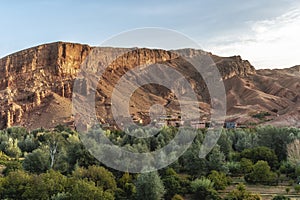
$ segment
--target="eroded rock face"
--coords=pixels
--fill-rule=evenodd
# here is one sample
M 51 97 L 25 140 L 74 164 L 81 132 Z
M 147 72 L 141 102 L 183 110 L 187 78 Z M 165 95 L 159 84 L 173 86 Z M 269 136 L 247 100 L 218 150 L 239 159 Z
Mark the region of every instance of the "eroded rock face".
M 6 114 L 2 114 L 0 128 L 15 125 L 26 125 L 22 124 L 24 111 L 27 115 L 43 103 L 43 99 L 52 93 L 56 93 L 64 97 L 71 98 L 72 82 L 79 69 L 81 64 L 91 50 L 91 47 L 84 45 L 58 42 L 50 44 L 42 45 L 18 52 L 1 59 L 0 62 L 0 95 L 1 101 L 0 105 L 2 110 L 6 111 Z M 13 107 L 11 107 L 11 103 L 15 103 Z
M 223 78 L 226 79 L 231 78 L 237 75 L 237 76 L 242 77 L 249 77 L 247 76 L 252 75 L 256 74 L 255 68 L 251 65 L 249 61 L 245 60 L 241 60 L 243 59 L 239 56 L 232 56 L 234 57 L 225 58 L 221 58 L 221 60 L 217 59 L 214 60 L 216 60 L 216 64 Z
M 98 55 L 103 63 L 97 63 L 91 70 L 98 74 L 99 70 L 97 65 L 108 66 L 106 70 L 103 74 L 103 80 L 99 81 L 97 91 L 96 99 L 99 112 L 99 119 L 104 123 L 110 121 L 111 117 L 107 110 L 112 89 L 119 79 L 123 75 L 129 70 L 135 67 L 159 62 L 173 67 L 190 76 L 189 82 L 198 95 L 198 98 L 204 102 L 208 101 L 208 94 L 205 90 L 205 85 L 201 80 L 194 76 L 195 72 L 188 63 L 185 62 L 180 55 L 191 57 L 200 55 L 212 58 L 219 70 L 222 77 L 225 81 L 226 88 L 232 103 L 228 107 L 234 111 L 231 112 L 239 112 L 244 109 L 247 109 L 246 104 L 260 105 L 269 104 L 273 97 L 268 94 L 269 91 L 264 87 L 258 88 L 262 90 L 256 93 L 260 94 L 264 92 L 265 96 L 259 100 L 255 99 L 244 98 L 243 94 L 248 95 L 257 91 L 256 79 L 263 80 L 250 63 L 244 60 L 240 56 L 226 57 L 220 57 L 200 50 L 186 49 L 171 51 L 152 49 L 128 49 L 104 47 L 96 49 L 87 45 L 58 42 L 56 43 L 42 45 L 21 51 L 0 59 L 0 105 L 1 109 L 0 120 L 0 128 L 3 128 L 16 125 L 20 125 L 31 128 L 37 128 L 43 126 L 51 128 L 57 123 L 63 123 L 70 124 L 70 121 L 76 116 L 72 116 L 70 106 L 74 81 L 82 64 L 93 50 Z M 134 95 L 132 109 L 144 108 L 142 96 L 147 99 L 150 92 L 156 93 L 150 97 L 156 99 L 161 103 L 168 105 L 173 108 L 172 101 L 176 98 L 163 88 L 150 86 L 145 88 L 145 91 L 138 91 L 136 97 Z M 89 83 L 84 80 L 78 82 L 80 90 L 85 94 L 89 93 Z M 284 110 L 290 103 L 283 97 L 277 100 L 274 96 L 275 101 L 284 103 L 275 108 Z M 57 113 L 67 113 L 61 118 L 57 118 Z M 295 98 L 299 92 L 295 92 L 292 97 Z M 299 70 L 299 67 L 294 67 L 294 71 Z M 123 55 L 116 59 L 116 55 Z M 38 121 L 44 118 L 45 122 Z M 290 90 L 297 87 L 293 85 Z M 240 83 L 237 88 L 237 82 Z M 259 95 L 253 95 L 259 98 Z

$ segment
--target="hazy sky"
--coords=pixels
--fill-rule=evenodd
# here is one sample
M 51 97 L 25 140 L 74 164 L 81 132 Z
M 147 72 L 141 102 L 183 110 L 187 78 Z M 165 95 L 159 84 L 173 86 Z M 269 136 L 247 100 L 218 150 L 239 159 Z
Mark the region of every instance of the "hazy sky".
M 1 1 L 0 8 L 1 29 L 0 34 L 0 58 L 16 51 L 44 43 L 56 41 L 66 41 L 84 43 L 92 45 L 98 45 L 108 38 L 120 32 L 136 28 L 149 27 L 161 27 L 176 30 L 194 39 L 204 49 L 218 55 L 229 56 L 238 54 L 247 59 L 257 68 L 278 68 L 289 67 L 300 64 L 300 4 L 298 0 L 250 0 L 246 1 L 236 0 L 210 0 L 204 1 L 200 0 L 172 1 L 155 0 L 149 1 L 110 1 L 42 0 Z

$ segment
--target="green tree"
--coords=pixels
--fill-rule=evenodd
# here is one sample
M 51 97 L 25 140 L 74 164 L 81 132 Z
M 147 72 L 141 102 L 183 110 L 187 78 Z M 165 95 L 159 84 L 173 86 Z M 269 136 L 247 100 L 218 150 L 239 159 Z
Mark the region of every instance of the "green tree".
M 62 148 L 58 151 L 60 152 L 56 155 L 55 162 L 52 168 L 53 169 L 60 172 L 65 174 L 70 171 L 70 167 L 71 168 L 68 162 L 68 155 L 66 150 L 64 149 L 66 148 Z
M 240 162 L 241 171 L 245 174 L 250 173 L 253 169 L 253 162 L 251 160 L 244 158 L 242 158 Z
M 109 200 L 114 200 L 114 198 L 113 193 L 104 191 L 103 190 L 101 187 L 96 187 L 94 183 L 90 181 L 79 179 L 74 179 L 70 178 L 68 182 L 69 182 L 69 188 L 67 191 L 70 195 L 71 193 L 71 198 L 69 199 L 90 199 Z
M 8 175 L 10 172 L 18 170 L 22 170 L 22 164 L 18 161 L 9 161 L 11 162 L 7 162 L 5 165 L 5 169 L 3 170 L 3 174 L 6 175 Z
M 177 174 L 172 168 L 168 168 L 166 171 L 166 174 L 164 175 L 162 179 L 164 186 L 166 190 L 165 197 L 165 199 L 170 199 L 176 194 L 181 194 L 182 192 L 180 179 Z
M 271 184 L 277 184 L 277 174 L 271 171 L 270 168 L 270 167 L 266 161 L 258 161 L 253 167 L 253 171 L 245 176 L 245 180 L 250 183 L 258 183 L 270 185 Z
M 99 164 L 99 163 L 88 151 L 81 142 L 73 141 L 67 145 L 68 148 L 66 149 L 67 153 L 67 161 L 69 165 L 69 170 L 70 172 L 74 170 L 76 166 L 88 168 L 88 166 Z
M 286 187 L 285 190 L 288 195 L 291 189 L 288 187 Z
M 2 199 L 16 199 L 16 200 L 20 199 L 21 200 L 25 198 L 23 196 L 27 189 L 29 185 L 32 181 L 32 177 L 27 173 L 23 171 L 17 170 L 19 171 L 14 171 L 8 174 L 8 176 L 4 178 L 4 179 L 2 182 Z
M 118 199 L 132 199 L 136 192 L 136 188 L 133 182 L 133 177 L 127 172 L 122 175 L 123 176 L 119 179 L 118 183 L 118 187 L 119 187 L 116 192 L 117 198 Z
M 264 127 L 260 127 L 256 129 L 259 139 L 258 141 L 259 145 L 268 147 L 271 149 L 273 149 L 278 157 L 279 161 L 286 160 L 287 158 L 287 144 L 291 143 L 299 133 L 299 130 L 291 128 L 280 128 L 268 126 Z
M 49 149 L 50 161 L 50 168 L 53 168 L 54 166 L 61 149 L 63 148 L 63 144 L 65 141 L 61 133 L 57 132 L 54 131 L 54 132 L 45 133 L 44 138 L 45 136 L 46 141 L 46 145 L 47 145 Z
M 252 160 L 253 163 L 255 163 L 260 160 L 263 160 L 267 162 L 273 170 L 274 169 L 278 166 L 278 160 L 277 156 L 274 151 L 267 147 L 259 146 L 261 147 L 256 147 L 252 149 L 245 149 L 242 153 L 241 151 L 241 156 L 242 158 L 246 158 Z
M 242 170 L 240 162 L 228 162 L 226 163 L 230 174 L 232 175 L 230 176 L 237 176 L 241 174 L 242 172 Z
M 194 194 L 194 199 L 213 200 L 219 200 L 220 198 L 218 195 L 217 191 L 214 188 L 214 183 L 209 179 L 203 177 L 199 179 L 197 179 L 191 182 L 191 187 L 192 191 Z
M 50 161 L 49 154 L 47 148 L 43 147 L 35 150 L 31 153 L 28 154 L 25 158 L 23 162 L 23 168 L 27 171 L 35 173 L 41 173 L 45 172 L 50 169 Z
M 207 161 L 208 159 L 208 165 L 209 171 L 215 170 L 218 171 L 226 173 L 228 173 L 228 168 L 226 164 L 226 161 L 224 153 L 220 151 L 220 146 L 218 145 L 216 145 L 213 149 L 208 156 Z
M 223 152 L 227 160 L 229 159 L 230 152 L 232 151 L 232 142 L 229 137 L 228 134 L 227 135 L 225 128 L 222 132 L 222 133 L 218 141 L 218 145 L 220 146 L 220 151 Z
M 289 161 L 282 161 L 280 165 L 280 169 L 279 167 L 280 172 L 285 174 L 288 177 L 294 177 L 295 175 L 296 170 L 296 166 L 292 163 Z
M 165 189 L 162 181 L 160 178 L 160 177 L 156 171 L 153 172 L 145 173 L 139 175 L 136 181 L 136 199 L 139 200 L 158 200 L 163 199 L 164 193 L 165 193 Z
M 179 158 L 179 162 L 185 171 L 185 172 L 194 177 L 204 176 L 208 174 L 209 173 L 208 166 L 208 162 L 207 160 L 203 158 L 199 158 L 199 149 L 201 148 L 202 142 L 202 135 L 198 135 L 195 139 L 191 146 L 184 154 L 184 155 Z
M 35 140 L 33 135 L 32 134 L 28 134 L 30 135 L 25 136 L 25 139 L 18 142 L 18 145 L 22 152 L 27 152 L 29 153 L 36 149 L 38 146 L 37 142 Z
M 105 190 L 109 190 L 108 189 L 113 191 L 116 190 L 117 187 L 114 175 L 106 169 L 104 167 L 98 166 L 92 165 L 94 166 L 89 166 L 88 169 L 82 168 L 78 168 L 73 172 L 73 176 L 77 178 L 83 179 L 86 178 L 90 181 L 94 182 L 97 187 L 101 187 Z
M 32 179 L 33 180 L 29 183 L 23 196 L 26 199 L 49 199 L 54 195 L 58 193 L 64 192 L 65 188 L 67 188 L 67 177 L 64 176 L 58 172 L 56 171 L 50 170 L 46 173 L 44 173 L 39 175 L 35 175 L 35 174 L 31 175 Z
M 252 131 L 247 129 L 241 130 L 240 129 L 232 131 L 231 129 L 228 133 L 231 139 L 232 143 L 233 149 L 239 152 L 241 152 L 245 149 L 248 149 L 253 148 L 257 146 L 258 138 L 258 137 L 256 133 Z
M 227 185 L 228 187 L 229 183 L 230 185 L 231 179 L 224 174 L 224 173 L 213 170 L 209 175 L 208 177 L 214 184 L 214 188 L 217 190 L 222 190 L 226 188 Z

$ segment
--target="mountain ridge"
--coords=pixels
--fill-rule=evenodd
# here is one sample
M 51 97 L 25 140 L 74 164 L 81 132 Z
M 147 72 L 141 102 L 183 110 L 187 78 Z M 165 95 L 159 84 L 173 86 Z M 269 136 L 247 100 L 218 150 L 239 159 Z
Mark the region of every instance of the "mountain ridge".
M 284 125 L 299 126 L 297 121 L 299 117 L 297 111 L 300 99 L 299 90 L 299 66 L 284 69 L 264 70 L 256 70 L 249 61 L 243 60 L 240 56 L 220 57 L 204 51 L 192 49 L 170 50 L 139 48 L 124 48 L 102 47 L 98 50 L 103 52 L 104 59 L 108 60 L 122 52 L 126 51 L 126 58 L 120 58 L 109 64 L 107 73 L 105 75 L 108 82 L 98 86 L 97 95 L 99 102 L 98 109 L 99 120 L 103 123 L 113 123 L 111 113 L 107 112 L 104 105 L 107 101 L 113 85 L 126 71 L 139 65 L 160 62 L 173 67 L 191 77 L 189 81 L 194 87 L 201 102 L 201 111 L 209 116 L 209 95 L 200 77 L 194 76 L 192 68 L 178 55 L 193 56 L 197 55 L 210 56 L 218 68 L 225 84 L 227 95 L 227 106 L 228 120 L 233 120 L 242 123 L 270 123 L 274 121 L 277 126 L 282 120 Z M 17 125 L 21 125 L 29 128 L 52 127 L 60 123 L 71 124 L 74 119 L 70 108 L 73 84 L 81 65 L 95 47 L 75 43 L 55 42 L 37 46 L 14 53 L 0 59 L 0 95 L 1 103 L 0 128 Z M 167 89 L 149 86 L 138 92 L 132 96 L 135 107 L 131 109 L 135 118 L 147 121 L 147 116 L 143 116 L 147 112 L 144 108 L 149 108 L 151 102 L 141 102 L 149 97 L 148 92 L 153 93 L 151 97 L 158 103 L 169 106 L 169 108 L 178 111 L 176 104 L 176 99 Z M 260 120 L 251 116 L 261 112 L 269 112 L 270 116 Z M 55 114 L 54 110 L 64 111 L 61 118 Z M 291 123 L 280 119 L 281 117 L 285 119 L 291 117 Z M 36 122 L 40 117 L 44 122 Z

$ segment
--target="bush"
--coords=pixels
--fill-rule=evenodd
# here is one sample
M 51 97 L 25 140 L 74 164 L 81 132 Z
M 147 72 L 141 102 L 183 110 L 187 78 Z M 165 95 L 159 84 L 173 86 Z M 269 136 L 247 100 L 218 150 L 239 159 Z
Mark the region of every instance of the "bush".
M 280 169 L 279 167 L 280 172 L 284 174 L 288 177 L 294 177 L 295 175 L 295 165 L 292 163 L 288 161 L 282 161 L 280 165 Z
M 219 200 L 220 198 L 218 195 L 217 191 L 214 188 L 214 183 L 209 179 L 202 177 L 201 179 L 197 179 L 191 182 L 191 185 L 192 191 L 194 194 L 194 199 L 213 200 Z
M 22 169 L 22 166 L 20 162 L 16 161 L 11 161 L 6 163 L 6 167 L 3 171 L 4 176 L 5 175 L 9 175 L 8 174 L 13 171 L 20 170 Z
M 214 169 L 208 177 L 214 184 L 214 188 L 217 190 L 222 190 L 226 188 L 226 186 L 227 186 L 231 183 L 231 179 L 224 174 L 225 173 L 214 171 Z
M 171 200 L 184 200 L 184 199 L 181 195 L 175 194 L 172 198 Z
M 290 198 L 285 196 L 279 195 L 280 196 L 276 196 L 271 200 L 290 200 Z
M 25 139 L 18 142 L 18 145 L 22 152 L 27 152 L 29 153 L 36 149 L 38 146 L 34 140 L 35 139 L 31 136 L 33 135 L 28 135 Z
M 270 116 L 271 114 L 268 112 L 262 112 L 252 115 L 253 118 L 257 118 L 261 120 L 263 120 L 266 116 Z
M 228 161 L 227 166 L 229 170 L 229 172 L 232 176 L 239 175 L 240 175 L 242 170 L 240 162 L 229 162 Z
M 97 187 L 100 187 L 104 189 L 105 190 L 109 189 L 113 191 L 116 190 L 117 187 L 114 175 L 109 171 L 103 167 L 92 165 L 94 166 L 89 166 L 88 169 L 82 168 L 78 168 L 73 172 L 73 176 L 76 178 L 83 179 L 87 179 L 90 181 L 94 182 Z
M 85 180 L 79 180 L 71 179 L 69 182 L 71 181 L 69 192 L 71 194 L 71 198 L 69 199 L 92 199 L 109 200 L 113 200 L 114 198 L 112 193 L 105 191 L 100 187 L 95 186 L 95 185 L 93 182 Z
M 169 175 L 167 176 L 162 179 L 165 189 L 166 189 L 165 198 L 168 199 L 172 198 L 176 193 L 181 193 L 181 189 L 180 180 L 178 176 L 174 175 Z
M 19 171 L 15 171 L 8 174 L 8 176 L 3 179 L 1 186 L 1 199 L 23 199 L 23 195 L 26 191 L 29 185 L 32 181 L 32 176 L 31 176 L 27 173 L 23 171 L 17 170 Z
M 260 195 L 256 194 L 252 194 L 248 191 L 246 189 L 245 185 L 241 184 L 239 184 L 236 188 L 236 189 L 230 192 L 224 199 L 227 200 L 260 200 L 262 199 Z
M 253 169 L 253 162 L 251 160 L 244 158 L 242 158 L 240 162 L 241 172 L 242 170 L 243 174 L 245 174 L 250 173 Z

